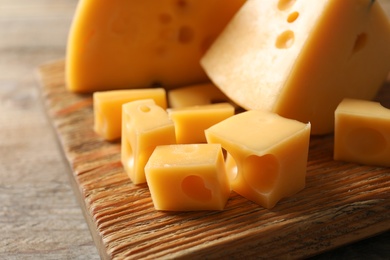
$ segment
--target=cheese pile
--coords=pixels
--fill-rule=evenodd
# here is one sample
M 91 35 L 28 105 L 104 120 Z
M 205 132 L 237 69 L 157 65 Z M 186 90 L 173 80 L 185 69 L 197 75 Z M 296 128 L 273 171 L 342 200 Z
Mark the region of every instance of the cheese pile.
M 328 134 L 338 129 L 335 125 L 335 111 L 344 98 L 371 100 L 386 78 L 390 68 L 390 23 L 378 1 L 364 0 L 300 0 L 225 0 L 104 1 L 80 0 L 69 37 L 66 66 L 66 79 L 69 90 L 77 93 L 94 92 L 95 131 L 107 140 L 122 138 L 122 164 L 135 184 L 149 180 L 153 200 L 157 209 L 168 210 L 222 209 L 228 197 L 225 185 L 251 200 L 267 208 L 272 208 L 282 198 L 292 195 L 304 188 L 309 139 L 309 135 Z M 182 200 L 176 207 L 164 206 L 164 189 L 168 192 L 177 188 Z M 167 175 L 176 186 L 159 184 L 160 175 Z M 182 156 L 180 160 L 173 160 L 179 150 L 194 156 Z M 188 165 L 194 157 L 199 159 L 196 165 Z M 221 161 L 220 149 L 228 153 Z M 237 114 L 238 107 L 248 110 Z M 171 170 L 163 174 L 167 167 Z

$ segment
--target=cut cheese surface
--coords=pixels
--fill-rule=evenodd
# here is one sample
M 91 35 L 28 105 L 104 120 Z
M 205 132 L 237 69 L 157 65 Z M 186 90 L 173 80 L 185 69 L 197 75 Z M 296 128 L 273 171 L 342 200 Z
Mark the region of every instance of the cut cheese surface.
M 155 103 L 165 109 L 167 108 L 166 90 L 162 88 L 150 88 L 146 89 L 116 90 L 108 91 L 94 92 L 93 95 L 94 125 L 94 131 L 105 139 L 109 141 L 117 140 L 121 137 L 122 105 L 128 102 L 145 99 L 153 99 Z
M 230 102 L 229 98 L 218 88 L 214 84 L 210 83 L 204 83 L 206 84 L 201 84 L 182 87 L 174 89 L 168 91 L 167 95 L 169 107 L 174 108 L 191 107 L 189 106 L 207 105 L 217 103 Z
M 156 146 L 160 145 L 175 144 L 175 131 L 173 122 L 170 120 L 166 111 L 155 103 L 152 99 L 146 99 L 129 102 L 123 105 L 122 110 L 122 127 L 121 150 L 121 161 L 126 173 L 134 184 L 146 183 L 144 168 L 149 158 Z
M 372 99 L 386 78 L 390 68 L 390 22 L 377 0 L 326 0 L 306 1 L 284 0 L 257 0 L 247 1 L 202 58 L 201 64 L 213 82 L 231 99 L 245 109 L 262 109 L 274 112 L 282 116 L 300 121 L 304 123 L 311 122 L 313 134 L 324 134 L 334 132 L 334 111 L 342 99 L 346 97 L 364 99 Z
M 228 154 L 226 161 L 227 172 L 232 190 L 252 201 L 266 208 L 273 208 L 277 202 L 283 198 L 294 195 L 305 187 L 306 169 L 308 156 L 310 133 L 310 124 L 305 124 L 298 121 L 284 118 L 270 112 L 258 110 L 251 110 L 231 117 L 211 127 L 205 131 L 208 143 L 216 143 L 221 144 Z
M 226 173 L 221 146 L 218 144 L 186 144 L 184 145 L 169 145 L 156 147 L 145 168 L 146 177 L 154 205 L 157 210 L 176 211 L 209 210 L 223 210 L 230 195 L 230 188 Z
M 172 109 L 168 109 L 168 114 L 175 124 L 176 140 L 177 144 L 207 143 L 204 131 L 215 124 L 228 118 L 229 117 L 234 115 L 235 111 L 234 107 L 228 103 L 221 103 L 215 104 L 180 108 Z
M 246 0 L 209 0 L 205 1 L 193 0 L 120 0 L 110 1 L 80 0 L 76 12 L 69 35 L 67 48 L 66 77 L 68 87 L 71 91 L 80 92 L 89 92 L 112 89 L 149 87 L 153 85 L 160 85 L 168 88 L 206 82 L 208 78 L 199 64 L 201 56 L 239 8 Z
M 334 155 L 334 159 L 337 160 L 367 165 L 372 165 L 390 167 L 390 110 L 384 107 L 379 103 L 371 101 L 352 99 L 344 99 L 337 108 L 335 114 L 335 132 Z

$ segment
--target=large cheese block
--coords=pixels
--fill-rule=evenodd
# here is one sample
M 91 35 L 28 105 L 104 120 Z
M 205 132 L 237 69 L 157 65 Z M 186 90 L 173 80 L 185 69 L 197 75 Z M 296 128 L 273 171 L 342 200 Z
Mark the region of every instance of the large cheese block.
M 310 124 L 305 124 L 298 121 L 284 118 L 270 112 L 259 110 L 252 110 L 238 114 L 216 124 L 205 131 L 207 142 L 220 144 L 227 152 L 227 158 L 226 163 L 228 176 L 232 190 L 252 201 L 266 208 L 273 208 L 278 201 L 286 197 L 291 196 L 305 188 L 306 172 L 310 135 Z
M 88 0 L 80 0 L 75 15 L 69 35 L 66 66 L 66 77 L 68 88 L 73 91 L 80 92 L 89 92 L 108 89 L 149 87 L 155 85 L 167 87 L 173 87 L 208 81 L 206 74 L 200 66 L 198 61 L 212 42 L 225 26 L 237 10 L 241 7 L 245 0 L 127 0 L 104 1 Z
M 265 109 L 305 123 L 310 121 L 312 125 L 312 134 L 324 134 L 332 132 L 334 128 L 334 111 L 342 99 L 346 97 L 364 99 L 372 99 L 380 88 L 390 69 L 390 22 L 377 0 L 317 0 L 313 1 L 271 0 L 247 1 L 200 61 L 202 65 L 213 82 L 231 99 L 246 109 Z
M 371 101 L 352 99 L 344 99 L 339 105 L 335 112 L 335 129 L 334 152 L 334 159 L 344 161 L 366 165 L 373 165 L 386 167 L 390 167 L 390 109 L 383 107 L 380 103 Z

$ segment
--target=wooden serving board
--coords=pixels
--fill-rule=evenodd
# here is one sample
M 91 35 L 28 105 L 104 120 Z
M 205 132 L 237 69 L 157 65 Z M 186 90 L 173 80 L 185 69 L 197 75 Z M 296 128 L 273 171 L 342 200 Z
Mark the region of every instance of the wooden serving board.
M 123 170 L 120 160 L 120 144 L 107 142 L 95 134 L 93 128 L 92 95 L 80 95 L 67 92 L 64 81 L 64 61 L 59 61 L 41 66 L 39 72 L 44 102 L 66 158 L 71 168 L 71 181 L 81 205 L 102 259 L 148 259 L 169 258 L 198 259 L 227 257 L 232 258 L 255 258 L 259 259 L 282 258 L 305 258 L 386 231 L 390 229 L 390 168 L 373 167 L 333 161 L 333 135 L 312 137 L 310 147 L 307 174 L 307 185 L 304 190 L 292 197 L 279 202 L 275 208 L 268 210 L 249 201 L 233 192 L 224 211 L 174 212 L 161 212 L 154 209 L 147 185 L 134 186 Z M 390 85 L 386 84 L 381 90 L 380 99 L 385 106 L 390 107 Z

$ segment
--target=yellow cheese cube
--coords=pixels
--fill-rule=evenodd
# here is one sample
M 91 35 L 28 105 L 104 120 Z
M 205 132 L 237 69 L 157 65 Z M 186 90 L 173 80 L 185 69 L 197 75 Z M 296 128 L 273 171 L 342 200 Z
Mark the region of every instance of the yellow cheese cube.
M 344 99 L 337 108 L 335 114 L 335 128 L 334 159 L 344 161 L 368 165 L 373 165 L 390 167 L 390 110 L 384 107 L 379 103 L 371 101 L 367 101 L 354 99 Z
M 172 109 L 168 109 L 168 113 L 169 117 L 173 120 L 175 126 L 176 138 L 176 142 L 179 144 L 202 143 L 206 143 L 206 139 L 204 131 L 208 128 L 217 123 L 233 115 L 234 115 L 234 107 L 228 103 L 220 103 L 216 104 L 197 106 L 180 108 Z
M 145 168 L 146 177 L 154 205 L 157 210 L 178 211 L 207 210 L 223 210 L 230 195 L 230 189 L 223 158 L 221 146 L 217 144 L 186 144 L 184 145 L 169 145 L 156 147 Z
M 134 184 L 146 183 L 144 168 L 149 158 L 156 146 L 167 144 L 175 144 L 175 131 L 173 122 L 169 118 L 167 112 L 150 99 L 146 100 L 142 100 L 134 101 L 124 104 L 122 110 L 122 124 L 121 159 L 122 163 L 127 174 Z
M 95 92 L 93 95 L 94 123 L 94 131 L 105 139 L 111 141 L 121 138 L 121 131 L 122 105 L 128 102 L 144 99 L 153 99 L 155 103 L 165 109 L 167 108 L 166 92 L 164 88 L 151 88 L 147 89 L 116 90 L 109 91 Z
M 218 88 L 214 84 L 210 83 L 202 84 L 188 86 L 169 90 L 167 95 L 168 97 L 169 106 L 172 108 L 177 108 L 193 106 L 202 105 L 206 105 L 215 103 L 230 102 L 229 98 Z
M 149 87 L 153 85 L 160 85 L 168 88 L 204 82 L 209 80 L 198 62 L 205 51 L 245 1 L 246 0 L 209 0 L 205 1 L 193 0 L 159 0 L 155 1 L 119 0 L 110 1 L 80 0 L 75 15 L 68 38 L 66 62 L 66 79 L 68 88 L 72 91 L 79 92 L 88 92 L 112 89 Z
M 285 117 L 312 124 L 312 134 L 324 134 L 334 132 L 334 111 L 343 98 L 372 99 L 382 85 L 390 69 L 390 21 L 377 0 L 321 0 L 309 1 L 281 0 L 257 0 L 247 1 L 202 58 L 201 63 L 212 81 L 231 99 L 245 109 L 261 109 L 271 111 Z
M 213 126 L 205 131 L 208 143 L 219 143 L 228 152 L 228 157 L 226 162 L 228 174 L 232 190 L 252 201 L 266 208 L 272 208 L 281 199 L 285 197 L 291 196 L 304 188 L 310 136 L 310 124 L 305 124 L 294 120 L 283 118 L 275 114 L 266 111 L 252 110 L 231 117 Z

